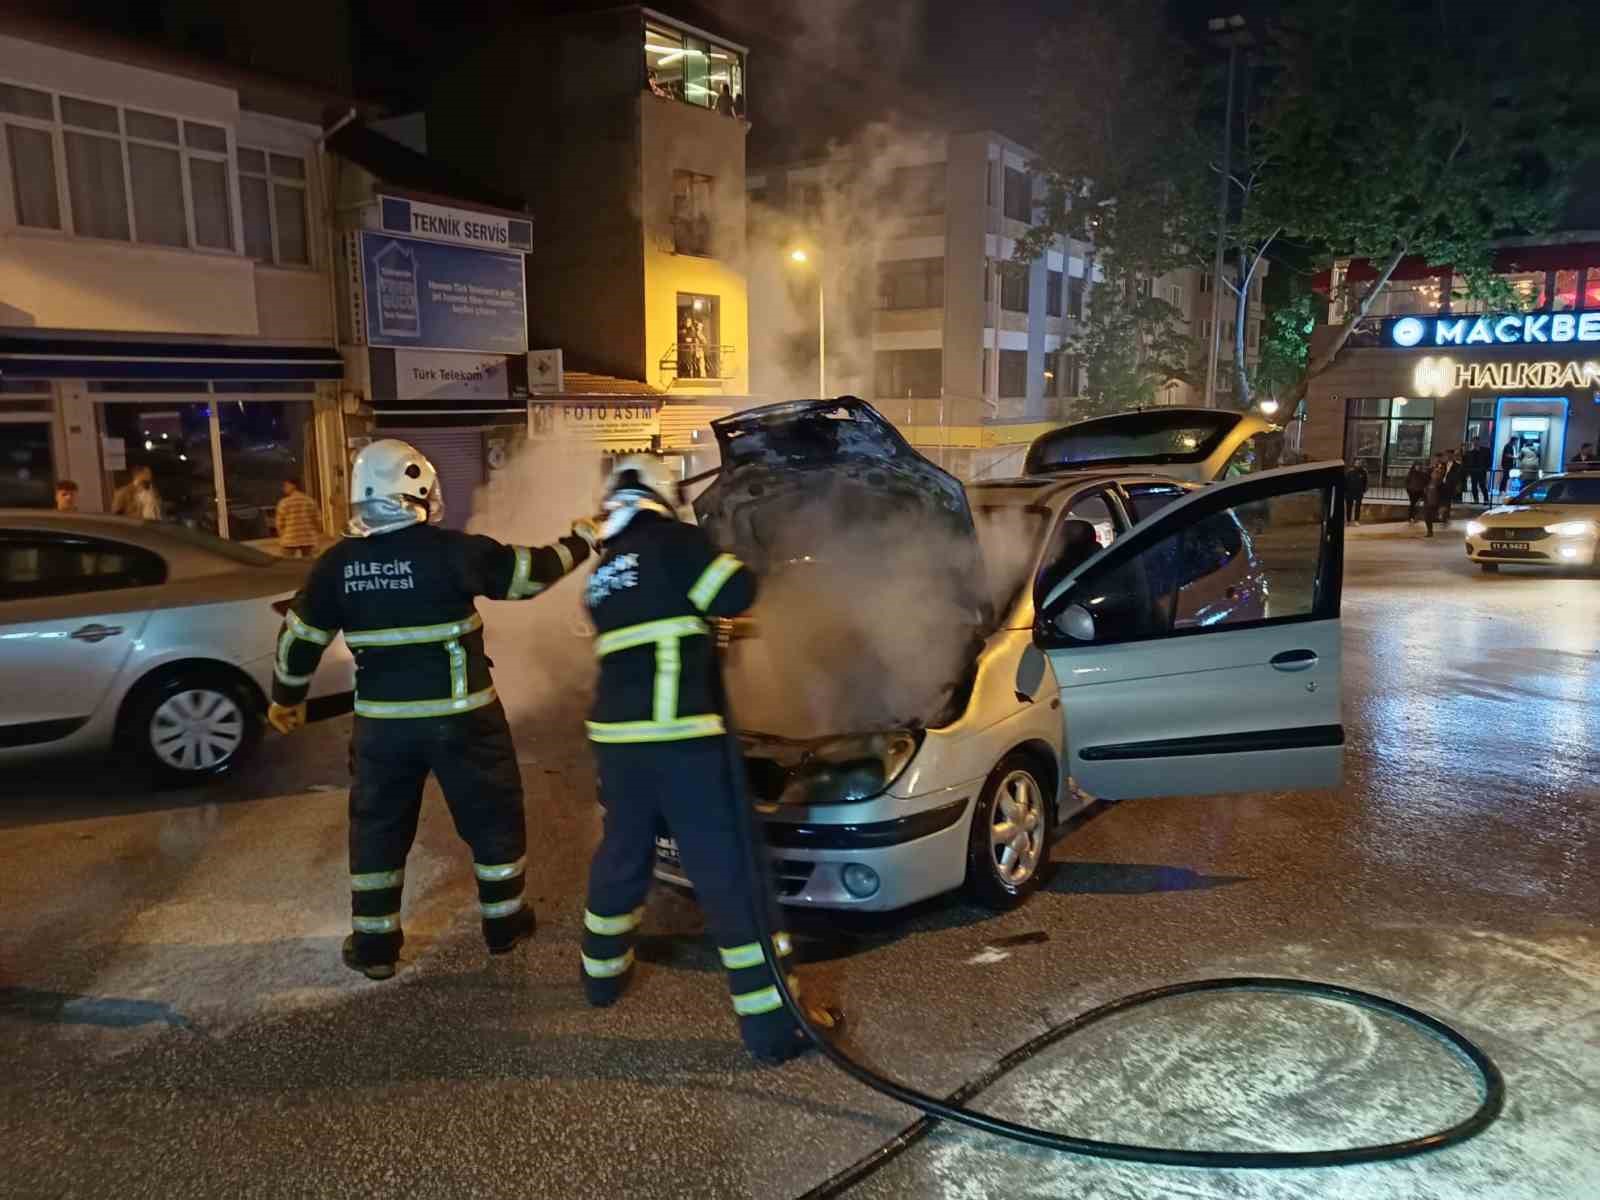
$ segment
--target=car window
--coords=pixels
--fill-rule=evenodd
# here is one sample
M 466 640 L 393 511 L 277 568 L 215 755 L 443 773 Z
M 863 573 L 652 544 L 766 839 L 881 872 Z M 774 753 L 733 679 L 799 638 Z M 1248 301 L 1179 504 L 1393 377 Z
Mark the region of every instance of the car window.
M 1075 519 L 1084 521 L 1095 527 L 1097 540 L 1102 547 L 1110 545 L 1121 531 L 1117 515 L 1112 509 L 1104 491 L 1076 499 L 1065 515 L 1065 519 Z
M 1128 485 L 1124 490 L 1128 496 L 1134 520 L 1139 523 L 1187 494 L 1186 490 L 1175 485 L 1157 484 Z
M 1111 544 L 1124 529 L 1120 514 L 1113 509 L 1105 491 L 1101 490 L 1077 497 L 1057 521 L 1034 583 L 1036 600 L 1042 600 L 1053 587 L 1102 548 Z
M 1319 487 L 1238 505 L 1194 521 L 1129 558 L 1112 560 L 1087 572 L 1072 590 L 1072 602 L 1084 606 L 1095 619 L 1097 641 L 1139 640 L 1181 631 L 1309 617 L 1316 611 L 1322 558 L 1324 522 L 1330 500 L 1328 489 Z
M 1600 476 L 1588 477 L 1565 477 L 1542 481 L 1523 490 L 1514 499 L 1519 503 L 1555 503 L 1571 505 L 1600 505 Z
M 0 600 L 39 598 L 156 585 L 166 580 L 165 561 L 153 552 L 123 543 L 74 535 L 16 533 L 0 535 Z
M 200 530 L 175 523 L 168 523 L 161 526 L 160 533 L 164 537 L 225 558 L 234 563 L 251 566 L 269 567 L 282 563 L 281 559 L 251 546 L 226 540 Z
M 1277 467 L 1280 463 L 1283 446 L 1283 433 L 1275 430 L 1263 430 L 1244 440 L 1231 455 L 1222 473 L 1222 478 L 1228 479 Z

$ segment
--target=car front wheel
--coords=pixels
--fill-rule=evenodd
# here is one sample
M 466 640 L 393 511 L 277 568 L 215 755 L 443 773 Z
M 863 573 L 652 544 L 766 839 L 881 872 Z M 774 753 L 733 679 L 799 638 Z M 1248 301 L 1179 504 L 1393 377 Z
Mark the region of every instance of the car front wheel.
M 127 706 L 122 729 L 125 744 L 160 783 L 177 787 L 229 774 L 250 756 L 260 741 L 262 730 L 258 704 L 247 685 L 219 670 L 201 667 L 182 670 L 143 686 Z
M 1005 757 L 987 779 L 974 812 L 970 833 L 966 885 L 973 897 L 986 906 L 1002 912 L 1017 907 L 1039 888 L 1049 852 L 1051 823 L 1050 798 L 1041 770 L 1031 757 L 1018 753 Z

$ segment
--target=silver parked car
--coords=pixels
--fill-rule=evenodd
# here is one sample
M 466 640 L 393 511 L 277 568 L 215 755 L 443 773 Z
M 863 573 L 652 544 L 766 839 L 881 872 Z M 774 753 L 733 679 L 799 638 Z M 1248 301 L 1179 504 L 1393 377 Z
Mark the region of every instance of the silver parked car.
M 259 742 L 282 613 L 310 567 L 183 527 L 114 517 L 31 510 L 0 510 L 0 762 L 118 748 L 132 755 L 162 782 L 182 784 L 227 773 L 244 761 Z M 355 664 L 340 642 L 325 657 L 313 683 L 311 715 L 318 719 L 350 708 Z
M 1339 609 L 1343 542 L 1341 463 L 1283 468 L 1204 486 L 1110 463 L 966 488 L 914 451 L 869 404 L 849 399 L 755 408 L 713 424 L 723 452 L 721 475 L 694 503 L 703 527 L 763 572 L 763 593 L 750 617 L 729 630 L 728 682 L 753 800 L 761 809 L 780 896 L 787 904 L 888 911 L 961 886 L 993 908 L 1013 907 L 1038 888 L 1056 830 L 1093 797 L 1107 799 L 1336 787 L 1342 775 Z M 658 840 L 657 878 L 688 885 L 670 836 Z

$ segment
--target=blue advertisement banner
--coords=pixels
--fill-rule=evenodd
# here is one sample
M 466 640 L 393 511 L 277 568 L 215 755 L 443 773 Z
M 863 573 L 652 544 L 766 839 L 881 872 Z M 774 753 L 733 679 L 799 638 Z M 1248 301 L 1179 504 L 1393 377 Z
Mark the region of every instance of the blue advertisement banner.
M 522 354 L 527 348 L 523 258 L 519 254 L 494 252 L 363 230 L 360 235 L 368 344 L 376 346 L 412 349 L 489 351 L 501 354 Z

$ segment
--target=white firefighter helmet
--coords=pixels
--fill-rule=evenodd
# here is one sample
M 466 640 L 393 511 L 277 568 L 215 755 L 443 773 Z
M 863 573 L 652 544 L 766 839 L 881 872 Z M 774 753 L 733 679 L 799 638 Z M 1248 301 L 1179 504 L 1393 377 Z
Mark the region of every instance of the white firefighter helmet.
M 663 506 L 669 513 L 674 513 L 678 505 L 679 481 L 676 473 L 663 457 L 653 454 L 633 454 L 618 460 L 607 478 L 604 494 L 604 507 L 609 510 L 646 503 Z
M 351 469 L 351 517 L 349 532 L 355 536 L 368 536 L 423 522 L 437 523 L 443 516 L 444 500 L 436 469 L 427 457 L 409 443 L 396 439 L 381 439 L 370 443 L 357 454 Z

